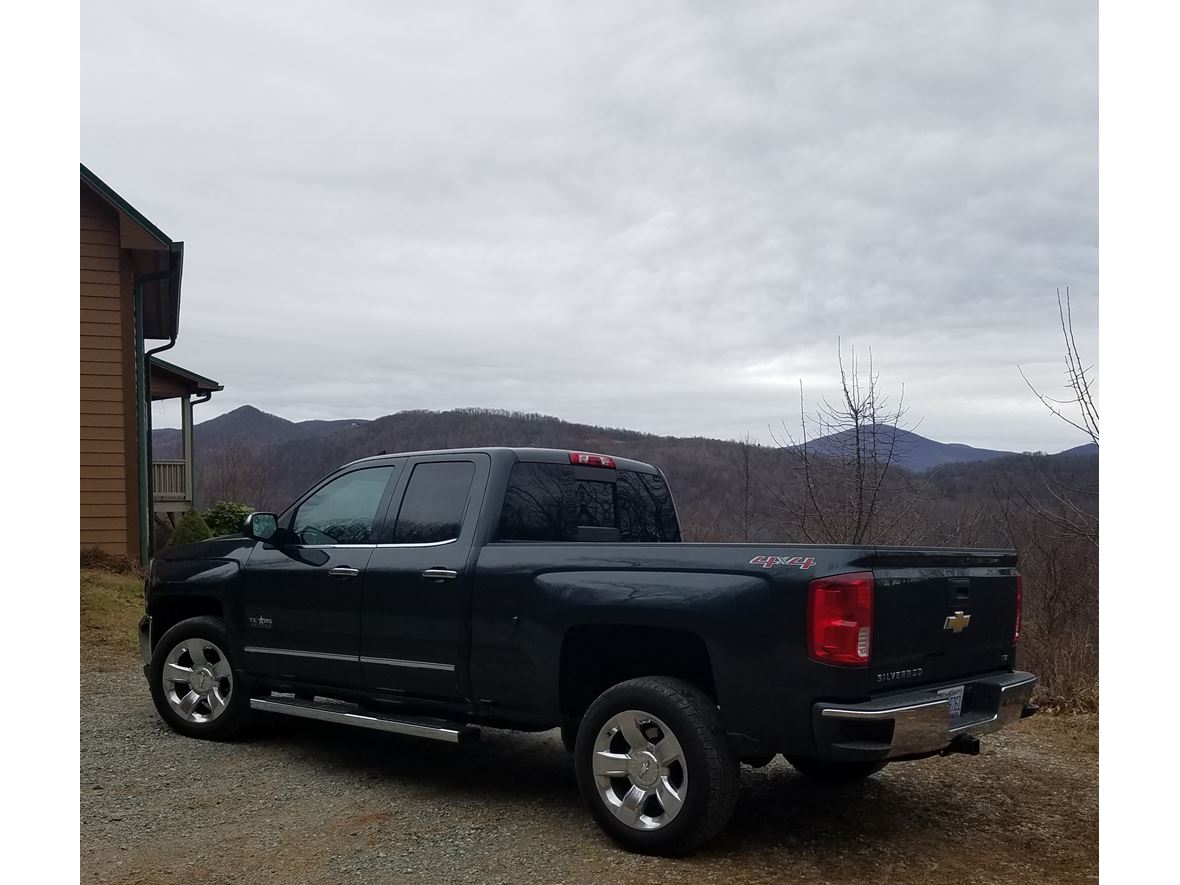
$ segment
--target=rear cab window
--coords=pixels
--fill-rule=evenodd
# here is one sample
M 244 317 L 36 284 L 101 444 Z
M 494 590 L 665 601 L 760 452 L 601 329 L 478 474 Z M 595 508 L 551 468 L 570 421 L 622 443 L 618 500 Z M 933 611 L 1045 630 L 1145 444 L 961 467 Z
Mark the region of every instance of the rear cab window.
M 633 470 L 521 461 L 515 464 L 511 472 L 495 540 L 546 542 L 566 541 L 679 542 L 680 532 L 674 506 L 667 484 L 661 475 Z

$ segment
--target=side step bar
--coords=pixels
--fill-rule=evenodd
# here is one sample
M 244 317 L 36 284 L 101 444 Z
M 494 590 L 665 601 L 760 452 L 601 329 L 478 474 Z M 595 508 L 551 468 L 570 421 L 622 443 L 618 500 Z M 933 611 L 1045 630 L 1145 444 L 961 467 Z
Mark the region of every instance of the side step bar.
M 335 702 L 321 703 L 293 698 L 251 698 L 250 705 L 252 709 L 266 712 L 330 722 L 430 739 L 456 744 L 469 742 L 478 738 L 480 733 L 478 728 L 461 724 L 426 718 L 393 717 L 371 711 L 362 711 L 353 705 Z

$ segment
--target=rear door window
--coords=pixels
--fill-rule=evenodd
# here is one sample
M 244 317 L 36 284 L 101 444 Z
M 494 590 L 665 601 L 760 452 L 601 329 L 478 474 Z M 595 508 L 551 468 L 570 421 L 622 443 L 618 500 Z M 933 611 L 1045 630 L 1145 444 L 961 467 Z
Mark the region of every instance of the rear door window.
M 674 507 L 663 477 L 631 471 L 569 466 L 559 464 L 520 462 L 512 470 L 498 529 L 498 541 L 574 541 L 579 539 L 579 528 L 617 530 L 621 542 L 660 541 L 680 541 L 680 535 Z
M 412 544 L 439 543 L 456 540 L 460 534 L 475 471 L 475 463 L 468 461 L 420 462 L 414 468 L 402 500 L 393 535 L 393 543 Z

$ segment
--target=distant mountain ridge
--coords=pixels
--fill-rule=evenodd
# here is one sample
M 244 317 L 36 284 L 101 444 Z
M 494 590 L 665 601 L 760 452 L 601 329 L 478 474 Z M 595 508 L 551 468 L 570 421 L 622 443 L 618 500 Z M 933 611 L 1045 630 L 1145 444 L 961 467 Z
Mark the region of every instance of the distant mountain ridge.
M 401 412 L 374 419 L 348 419 L 292 421 L 246 405 L 194 426 L 194 445 L 197 450 L 221 448 L 231 442 L 254 449 L 260 446 L 284 445 L 329 437 L 356 430 L 358 438 L 366 435 L 362 430 L 389 426 L 402 416 L 413 416 L 420 421 L 436 415 L 441 428 L 445 416 L 460 413 L 467 415 L 487 415 L 490 420 L 517 417 L 561 427 L 577 439 L 598 441 L 602 447 L 609 447 L 609 440 L 627 441 L 643 438 L 668 440 L 701 438 L 664 437 L 626 429 L 594 427 L 547 416 L 510 413 L 499 410 L 465 409 L 448 412 Z M 894 462 L 907 470 L 923 472 L 948 463 L 969 463 L 996 459 L 1020 453 L 976 447 L 962 443 L 945 443 L 925 437 L 912 431 L 883 425 L 880 429 L 878 446 L 886 447 L 895 433 Z M 179 457 L 181 450 L 180 430 L 168 428 L 153 431 L 153 456 L 158 459 Z M 852 430 L 808 440 L 808 447 L 819 454 L 834 454 L 850 445 Z M 1097 446 L 1086 444 L 1057 453 L 1063 455 L 1097 455 Z M 487 441 L 464 439 L 453 444 L 460 446 L 493 444 Z M 523 437 L 517 445 L 537 445 L 535 441 Z M 573 441 L 570 448 L 586 444 Z M 398 450 L 383 447 L 368 454 L 383 450 Z
M 673 437 L 569 422 L 543 415 L 471 408 L 446 411 L 403 411 L 373 420 L 291 421 L 244 406 L 194 427 L 196 502 L 200 508 L 222 500 L 239 501 L 257 509 L 280 512 L 322 477 L 343 464 L 380 453 L 487 446 L 543 447 L 608 453 L 658 465 L 668 475 L 686 536 L 696 540 L 770 540 L 783 537 L 790 502 L 799 500 L 799 461 L 785 448 L 697 437 Z M 1076 487 L 1097 482 L 1097 457 L 1054 455 L 1042 459 L 932 440 L 910 432 L 898 433 L 898 467 L 909 466 L 914 481 L 927 487 L 932 500 L 968 497 L 986 502 L 995 499 L 998 488 L 1017 480 L 1023 487 L 1038 488 L 1038 470 L 1051 469 Z M 179 455 L 179 431 L 157 430 L 154 458 Z M 809 442 L 817 447 L 839 444 L 839 439 Z
M 975 462 L 1001 458 L 1018 453 L 1008 451 L 984 449 L 960 443 L 944 443 L 927 438 L 911 431 L 889 425 L 877 425 L 874 433 L 872 427 L 866 430 L 874 436 L 879 458 L 883 459 L 891 447 L 894 462 L 908 470 L 923 472 L 948 463 Z M 845 451 L 850 452 L 855 450 L 854 431 L 848 430 L 809 440 L 807 444 L 809 450 L 821 455 L 832 456 Z M 862 438 L 862 446 L 868 445 Z
M 366 419 L 316 420 L 294 422 L 263 411 L 251 405 L 246 405 L 206 421 L 194 425 L 194 446 L 198 451 L 207 447 L 221 447 L 231 441 L 244 443 L 253 446 L 311 439 L 369 423 Z M 180 429 L 167 428 L 152 431 L 153 457 L 157 459 L 180 458 L 182 449 Z

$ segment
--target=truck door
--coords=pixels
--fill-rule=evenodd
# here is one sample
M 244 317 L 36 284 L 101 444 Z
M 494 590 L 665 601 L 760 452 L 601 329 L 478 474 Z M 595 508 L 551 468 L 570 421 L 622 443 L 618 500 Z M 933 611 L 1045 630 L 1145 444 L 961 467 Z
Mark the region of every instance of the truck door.
M 241 573 L 242 635 L 248 670 L 262 676 L 327 685 L 359 687 L 362 683 L 359 659 L 361 602 L 364 573 L 372 552 L 380 513 L 398 469 L 396 464 L 357 468 L 331 478 L 298 504 L 287 526 L 291 532 L 280 545 L 259 541 Z
M 373 690 L 439 700 L 465 699 L 467 690 L 465 655 L 468 643 L 476 525 L 490 469 L 490 460 L 485 454 L 424 456 L 410 460 L 391 502 L 380 541 L 375 548 L 365 575 L 361 643 L 361 664 L 366 684 Z

